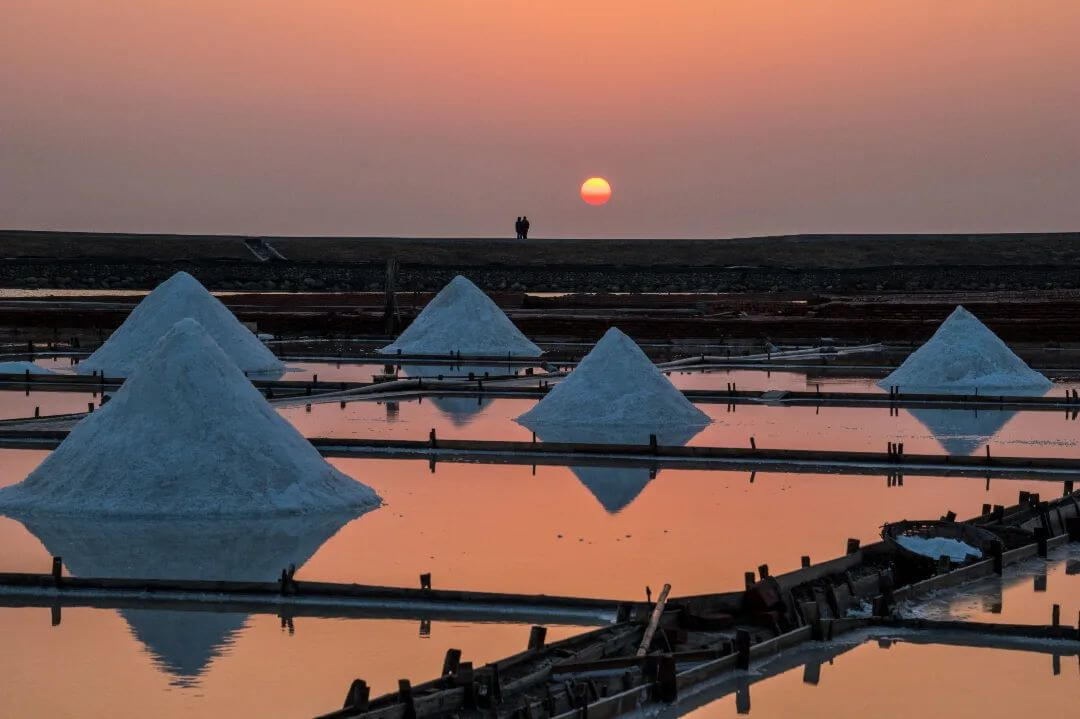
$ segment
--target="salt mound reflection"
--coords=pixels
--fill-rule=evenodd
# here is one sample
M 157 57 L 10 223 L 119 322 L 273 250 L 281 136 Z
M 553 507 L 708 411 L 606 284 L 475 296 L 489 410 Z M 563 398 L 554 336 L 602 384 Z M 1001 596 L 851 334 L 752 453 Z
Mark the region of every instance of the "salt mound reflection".
M 269 519 L 171 521 L 75 518 L 26 515 L 15 517 L 55 556 L 60 556 L 72 575 L 92 577 L 273 581 L 288 564 L 302 565 L 355 515 L 338 514 Z M 133 636 L 147 648 L 157 666 L 175 677 L 178 686 L 193 686 L 214 658 L 220 655 L 247 623 L 247 614 L 192 611 L 125 609 L 118 612 L 130 626 Z

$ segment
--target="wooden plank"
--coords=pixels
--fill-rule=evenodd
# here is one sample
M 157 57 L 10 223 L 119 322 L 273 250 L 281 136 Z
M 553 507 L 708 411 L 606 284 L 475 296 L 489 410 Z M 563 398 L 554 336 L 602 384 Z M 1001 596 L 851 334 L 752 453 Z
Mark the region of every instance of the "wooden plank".
M 636 653 L 639 657 L 647 654 L 663 613 L 671 589 L 671 585 L 666 583 L 663 587 L 645 630 L 641 643 Z

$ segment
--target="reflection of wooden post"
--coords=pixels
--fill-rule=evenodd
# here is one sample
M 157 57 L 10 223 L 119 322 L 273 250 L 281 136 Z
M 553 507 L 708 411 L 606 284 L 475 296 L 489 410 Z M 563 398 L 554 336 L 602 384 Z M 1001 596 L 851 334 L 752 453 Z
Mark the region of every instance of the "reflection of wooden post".
M 396 277 L 398 269 L 398 261 L 394 258 L 389 258 L 386 264 L 385 292 L 384 321 L 384 333 L 391 336 L 396 335 L 400 323 L 396 297 Z

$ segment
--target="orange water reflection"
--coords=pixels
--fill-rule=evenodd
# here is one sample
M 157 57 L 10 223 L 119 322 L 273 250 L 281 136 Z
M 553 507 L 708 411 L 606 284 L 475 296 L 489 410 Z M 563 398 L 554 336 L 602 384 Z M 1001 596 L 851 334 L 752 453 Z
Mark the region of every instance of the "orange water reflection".
M 894 417 L 887 408 L 856 408 L 836 407 L 699 404 L 714 421 L 690 439 L 689 444 L 701 446 L 747 447 L 752 436 L 760 448 L 817 449 L 867 451 L 885 451 L 886 441 L 903 442 L 907 453 L 981 454 L 989 443 L 994 455 L 1077 457 L 1080 422 L 1073 413 L 916 409 L 903 409 Z M 533 433 L 513 420 L 533 406 L 535 400 L 458 396 L 379 402 L 371 400 L 286 407 L 280 411 L 307 436 L 360 438 L 367 437 L 424 440 L 433 427 L 441 438 L 530 441 Z M 625 443 L 648 444 L 647 429 L 638 434 L 626 432 Z
M 1057 658 L 1050 653 L 883 641 L 870 641 L 851 648 L 843 646 L 806 655 L 802 664 L 775 676 L 750 675 L 714 693 L 723 695 L 683 715 L 695 719 L 747 715 L 767 719 L 789 717 L 860 719 L 870 716 L 886 719 L 907 719 L 912 716 L 1002 719 L 1030 712 L 1037 716 L 1074 717 L 1078 674 L 1075 653 Z M 692 706 L 707 701 L 707 697 L 697 697 L 687 702 Z
M 309 716 L 339 708 L 351 680 L 362 676 L 377 694 L 394 690 L 399 677 L 421 682 L 438 673 L 446 648 L 462 648 L 464 660 L 481 663 L 522 650 L 528 639 L 527 625 L 432 621 L 428 636 L 421 637 L 419 620 L 342 620 L 295 618 L 291 632 L 274 616 L 185 613 L 186 627 L 192 622 L 235 621 L 236 628 L 195 676 L 180 679 L 169 670 L 170 651 L 186 651 L 187 636 L 177 631 L 169 645 L 146 645 L 133 636 L 130 624 L 116 611 L 65 607 L 60 625 L 51 628 L 49 608 L 0 609 L 0 633 L 18 652 L 6 652 L 0 658 L 5 716 L 94 716 L 141 717 L 150 714 L 165 717 L 216 716 Z M 584 631 L 578 627 L 550 626 L 547 638 L 552 641 Z M 64 691 L 56 691 L 57 665 L 62 656 Z M 128 616 L 143 610 L 125 610 Z

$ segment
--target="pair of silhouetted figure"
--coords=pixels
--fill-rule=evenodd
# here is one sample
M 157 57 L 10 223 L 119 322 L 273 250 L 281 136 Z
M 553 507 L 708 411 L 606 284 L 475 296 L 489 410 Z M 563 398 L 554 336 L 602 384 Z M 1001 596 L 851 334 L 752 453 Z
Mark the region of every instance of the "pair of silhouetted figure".
M 526 216 L 518 217 L 515 223 L 515 228 L 517 239 L 527 239 L 530 226 L 530 222 Z

